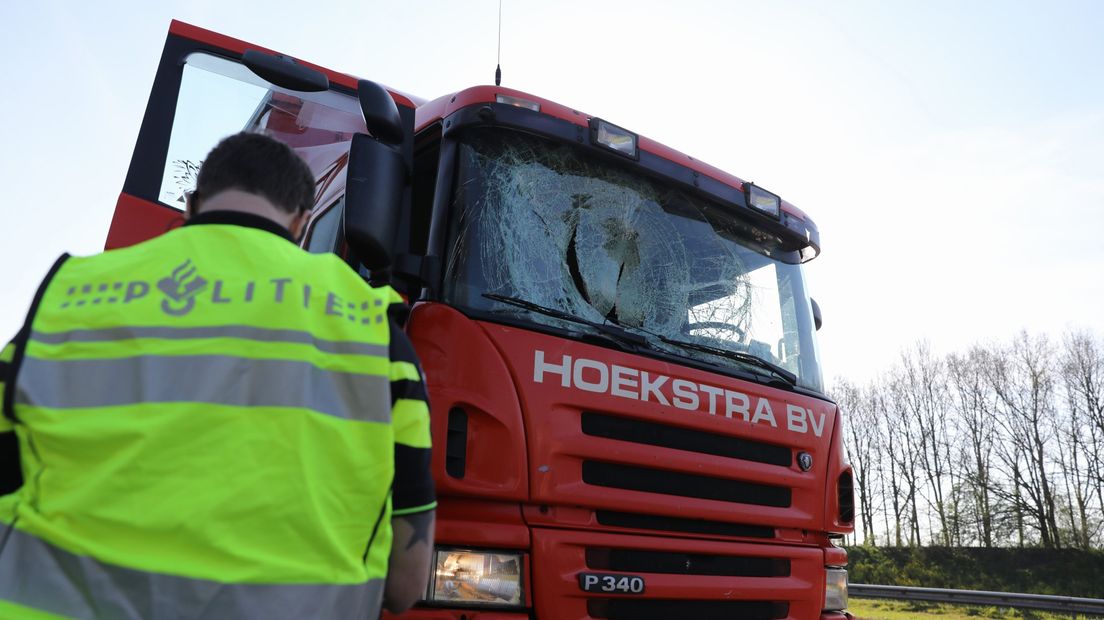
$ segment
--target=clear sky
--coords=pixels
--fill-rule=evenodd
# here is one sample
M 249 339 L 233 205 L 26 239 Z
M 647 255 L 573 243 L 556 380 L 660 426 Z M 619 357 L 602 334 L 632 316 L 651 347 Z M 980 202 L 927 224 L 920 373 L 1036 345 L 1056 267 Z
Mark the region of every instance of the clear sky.
M 938 353 L 959 349 L 977 340 L 1004 339 L 1022 328 L 1056 334 L 1071 326 L 1104 332 L 1104 82 L 1104 1 L 745 2 L 567 1 L 503 0 L 502 83 L 608 119 L 772 190 L 809 213 L 820 227 L 824 253 L 809 265 L 809 281 L 826 319 L 819 336 L 826 376 L 870 377 L 892 362 L 902 347 L 926 338 Z M 3 80 L 3 146 L 0 151 L 4 240 L 0 245 L 0 332 L 15 333 L 41 277 L 59 253 L 89 254 L 101 249 L 127 168 L 170 18 L 182 20 L 428 98 L 494 80 L 498 0 L 297 2 L 162 1 L 92 2 L 0 2 L 0 76 Z

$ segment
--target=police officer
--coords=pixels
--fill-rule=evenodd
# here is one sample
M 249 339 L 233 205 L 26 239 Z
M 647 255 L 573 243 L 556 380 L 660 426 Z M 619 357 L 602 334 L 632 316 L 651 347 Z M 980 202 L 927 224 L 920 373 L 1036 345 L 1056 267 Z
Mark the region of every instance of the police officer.
M 0 617 L 33 615 L 36 611 L 81 618 L 243 618 L 376 617 L 382 605 L 399 613 L 423 595 L 429 571 L 435 498 L 429 471 L 429 423 L 422 375 L 409 341 L 387 314 L 401 300 L 390 287 L 371 288 L 337 256 L 308 254 L 295 245 L 313 205 L 314 178 L 306 164 L 285 144 L 261 135 L 243 133 L 225 139 L 210 152 L 199 173 L 185 226 L 141 244 L 85 258 L 62 256 L 39 288 L 22 331 L 0 356 L 0 370 L 6 373 L 1 429 L 18 435 L 23 484 L 0 499 Z

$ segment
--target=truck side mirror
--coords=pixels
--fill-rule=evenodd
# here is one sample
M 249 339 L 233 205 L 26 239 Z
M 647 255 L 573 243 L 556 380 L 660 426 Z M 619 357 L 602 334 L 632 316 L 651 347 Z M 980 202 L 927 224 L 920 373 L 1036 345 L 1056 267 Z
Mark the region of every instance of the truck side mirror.
M 822 316 L 820 308 L 818 304 L 814 299 L 810 298 L 812 309 L 813 320 L 815 328 L 818 332 L 822 326 Z
M 389 145 L 398 146 L 403 142 L 404 134 L 401 118 L 397 107 L 390 93 L 383 86 L 368 80 L 358 80 L 358 98 L 366 126 L 371 134 L 379 140 Z
M 375 270 L 387 268 L 392 262 L 398 217 L 407 180 L 407 171 L 399 146 L 403 143 L 404 134 L 397 106 L 389 93 L 381 86 L 366 79 L 358 82 L 358 95 L 366 125 L 372 136 L 361 134 L 354 135 L 350 148 L 347 176 L 344 216 L 344 231 L 347 242 L 365 267 Z

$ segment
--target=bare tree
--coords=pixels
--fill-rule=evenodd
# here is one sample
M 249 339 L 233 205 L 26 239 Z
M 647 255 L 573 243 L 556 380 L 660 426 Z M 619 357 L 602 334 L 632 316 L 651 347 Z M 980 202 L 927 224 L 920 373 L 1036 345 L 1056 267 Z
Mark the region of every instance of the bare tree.
M 846 380 L 839 380 L 833 390 L 833 395 L 844 412 L 845 440 L 848 446 L 848 453 L 855 474 L 859 503 L 861 533 L 864 544 L 875 544 L 873 481 L 876 469 L 875 461 L 880 458 L 881 452 L 878 411 L 870 390 L 865 390 Z
M 1072 332 L 1065 335 L 1060 362 L 1062 381 L 1065 390 L 1067 413 L 1060 440 L 1063 447 L 1058 452 L 1066 481 L 1071 523 L 1079 547 L 1088 549 L 1094 536 L 1099 534 L 1101 525 L 1099 517 L 1092 519 L 1094 498 L 1096 507 L 1104 510 L 1104 481 L 1101 476 L 1104 442 L 1104 352 L 1094 336 L 1086 332 Z
M 902 353 L 898 386 L 898 395 L 916 444 L 914 454 L 921 473 L 927 484 L 926 497 L 930 508 L 934 509 L 939 525 L 938 542 L 945 546 L 953 545 L 953 533 L 949 515 L 955 508 L 948 506 L 948 498 L 945 489 L 951 473 L 949 431 L 946 418 L 951 411 L 943 360 L 933 356 L 927 343 L 920 343 Z
M 910 415 L 904 403 L 908 397 L 910 386 L 904 372 L 898 368 L 889 375 L 886 403 L 888 437 L 892 444 L 888 454 L 894 463 L 895 476 L 893 485 L 901 500 L 908 527 L 907 534 L 909 546 L 923 545 L 919 504 L 919 481 L 922 474 L 920 429 L 914 417 Z
M 1048 338 L 1023 332 L 1004 344 L 976 345 L 965 351 L 938 358 L 923 342 L 903 351 L 899 362 L 876 380 L 863 385 L 838 380 L 834 394 L 847 413 L 845 435 L 856 476 L 860 539 L 866 544 L 915 545 L 923 544 L 1000 546 L 1005 545 L 1094 548 L 1104 544 L 1104 340 L 1085 332 L 1069 332 L 1057 347 Z
M 882 413 L 882 422 L 878 427 L 882 435 L 882 443 L 885 447 L 883 468 L 888 464 L 888 472 L 883 471 L 882 480 L 888 484 L 888 489 L 882 488 L 883 508 L 887 521 L 887 540 L 892 529 L 892 544 L 899 547 L 903 545 L 904 539 L 902 529 L 907 503 L 907 499 L 911 492 L 903 482 L 902 473 L 910 459 L 901 456 L 900 451 L 908 449 L 908 433 L 901 433 L 896 422 L 896 412 L 890 409 L 888 404 L 893 398 L 885 398 L 881 390 L 875 387 L 873 391 L 877 405 Z M 882 385 L 887 384 L 888 380 L 882 379 Z M 889 517 L 892 513 L 891 524 Z
M 990 362 L 990 353 L 976 345 L 963 355 L 952 354 L 947 358 L 949 382 L 954 401 L 958 431 L 957 435 L 964 441 L 960 444 L 965 483 L 968 487 L 974 508 L 980 543 L 986 547 L 994 547 L 993 516 L 990 491 L 991 449 L 996 431 L 995 427 L 993 395 L 985 382 L 984 370 Z
M 1014 488 L 1013 498 L 1017 505 L 1030 519 L 1044 547 L 1060 547 L 1062 543 L 1057 523 L 1057 512 L 1052 476 L 1048 467 L 1047 446 L 1053 444 L 1055 435 L 1053 395 L 1054 383 L 1052 369 L 1054 350 L 1045 336 L 1032 337 L 1023 331 L 1009 347 L 993 357 L 986 369 L 987 380 L 997 397 L 997 420 L 1004 436 L 996 449 Z

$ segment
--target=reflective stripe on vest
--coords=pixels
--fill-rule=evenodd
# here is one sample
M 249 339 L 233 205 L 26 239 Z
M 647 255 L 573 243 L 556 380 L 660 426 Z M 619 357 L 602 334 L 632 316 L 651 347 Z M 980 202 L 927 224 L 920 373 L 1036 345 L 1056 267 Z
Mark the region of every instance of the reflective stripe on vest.
M 130 326 L 93 330 L 72 330 L 56 333 L 33 332 L 30 338 L 48 344 L 64 344 L 70 342 L 104 342 L 142 338 L 177 339 L 233 338 L 266 342 L 280 342 L 308 344 L 322 351 L 330 353 L 381 356 L 388 356 L 388 347 L 349 341 L 333 341 L 316 338 L 306 331 L 269 329 L 240 325 L 224 325 L 204 327 L 142 327 Z
M 11 537 L 0 549 L 0 598 L 49 611 L 56 608 L 19 598 L 22 593 L 77 592 L 83 605 L 74 615 L 92 615 L 100 598 L 135 606 L 122 615 L 155 616 L 158 605 L 185 604 L 216 617 L 281 615 L 285 617 L 375 615 L 392 540 L 390 490 L 394 473 L 394 431 L 391 418 L 388 306 L 396 295 L 390 288 L 370 289 L 358 275 L 334 255 L 311 255 L 269 232 L 235 226 L 206 225 L 180 228 L 148 242 L 88 258 L 69 258 L 46 286 L 14 382 L 16 432 L 30 449 L 20 452 L 29 483 L 1 501 Z M 32 564 L 71 585 L 44 585 L 16 570 L 17 539 L 44 545 Z M 278 602 L 240 612 L 233 601 L 265 597 Z M 334 606 L 314 609 L 317 596 Z
M 27 358 L 20 369 L 21 378 L 15 397 L 17 405 L 30 405 L 46 408 L 90 408 L 152 403 L 185 402 L 216 405 L 301 408 L 345 419 L 384 423 L 390 423 L 389 381 L 387 377 L 325 371 L 307 363 L 285 360 L 260 360 L 236 357 L 195 355 L 191 356 L 140 356 L 109 359 L 55 361 Z M 192 381 L 191 377 L 203 377 L 204 381 Z
M 33 609 L 73 618 L 245 618 L 366 618 L 378 611 L 382 598 L 384 579 L 374 579 L 362 584 L 227 584 L 214 581 L 145 572 L 114 566 L 68 552 L 12 527 L 0 555 L 0 599 Z

